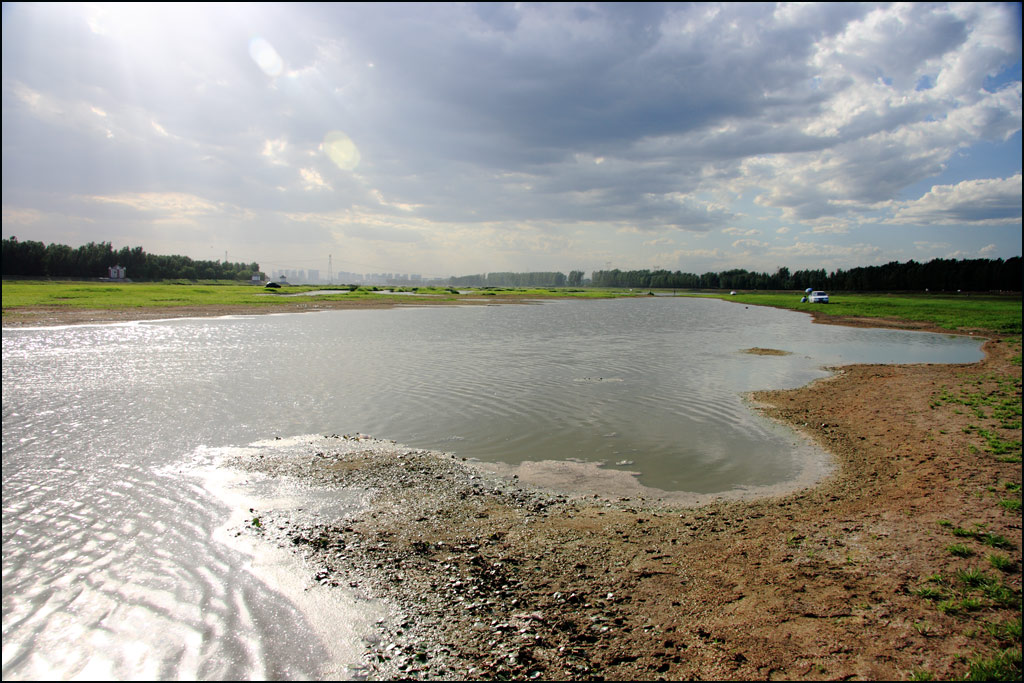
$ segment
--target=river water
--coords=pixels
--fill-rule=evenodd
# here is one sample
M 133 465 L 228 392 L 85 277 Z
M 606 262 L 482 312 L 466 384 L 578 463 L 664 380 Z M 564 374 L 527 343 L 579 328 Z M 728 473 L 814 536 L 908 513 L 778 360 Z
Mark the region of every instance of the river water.
M 540 305 L 441 307 L 252 316 L 3 331 L 3 678 L 358 678 L 361 643 L 387 608 L 353 592 L 321 591 L 308 585 L 308 574 L 289 553 L 248 544 L 227 532 L 248 507 L 277 505 L 317 514 L 354 514 L 362 504 L 361 491 L 320 493 L 285 482 L 254 481 L 217 468 L 218 457 L 249 448 L 303 449 L 304 434 L 359 432 L 513 466 L 526 462 L 571 459 L 629 472 L 646 486 L 705 494 L 778 485 L 798 477 L 806 465 L 793 434 L 753 414 L 740 395 L 754 389 L 795 387 L 828 374 L 822 367 L 857 362 L 972 362 L 981 359 L 979 340 L 943 335 L 814 325 L 802 314 L 712 300 L 653 298 L 642 300 L 551 302 Z M 787 356 L 753 356 L 741 351 L 754 346 L 790 351 Z

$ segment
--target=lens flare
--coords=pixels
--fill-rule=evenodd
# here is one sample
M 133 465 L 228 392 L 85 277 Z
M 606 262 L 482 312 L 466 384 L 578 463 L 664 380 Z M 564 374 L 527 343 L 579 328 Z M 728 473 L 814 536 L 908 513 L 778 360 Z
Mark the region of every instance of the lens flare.
M 250 40 L 249 47 L 250 56 L 263 72 L 272 77 L 276 77 L 283 73 L 284 67 L 284 63 L 280 56 L 271 44 L 261 37 L 255 37 Z
M 326 135 L 322 144 L 322 148 L 333 163 L 343 170 L 350 171 L 354 169 L 359 165 L 361 158 L 358 148 L 352 140 L 345 134 L 339 131 L 330 131 Z

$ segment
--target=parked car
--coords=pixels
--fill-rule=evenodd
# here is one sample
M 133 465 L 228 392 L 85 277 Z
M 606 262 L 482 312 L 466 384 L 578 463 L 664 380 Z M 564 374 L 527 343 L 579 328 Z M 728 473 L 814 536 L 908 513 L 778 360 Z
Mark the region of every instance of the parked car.
M 823 291 L 812 291 L 809 296 L 810 303 L 829 303 L 829 298 L 827 293 Z

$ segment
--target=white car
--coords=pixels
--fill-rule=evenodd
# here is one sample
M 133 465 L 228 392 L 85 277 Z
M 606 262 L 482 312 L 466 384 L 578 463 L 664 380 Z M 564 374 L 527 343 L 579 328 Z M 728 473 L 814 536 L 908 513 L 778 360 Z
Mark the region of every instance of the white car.
M 823 291 L 812 291 L 809 296 L 809 303 L 829 303 L 829 298 L 827 293 Z

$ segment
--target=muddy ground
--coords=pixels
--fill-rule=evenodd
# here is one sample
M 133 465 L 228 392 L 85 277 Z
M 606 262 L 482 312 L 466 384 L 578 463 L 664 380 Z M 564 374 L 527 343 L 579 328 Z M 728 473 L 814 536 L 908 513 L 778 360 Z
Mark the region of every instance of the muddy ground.
M 985 360 L 973 365 L 850 366 L 805 388 L 751 395 L 765 413 L 816 439 L 835 459 L 836 472 L 812 488 L 769 499 L 715 503 L 695 508 L 669 508 L 655 500 L 586 498 L 535 488 L 489 473 L 448 454 L 416 450 L 360 436 L 334 436 L 313 444 L 301 463 L 255 458 L 236 465 L 329 485 L 365 487 L 376 491 L 369 509 L 357 517 L 311 526 L 257 511 L 262 524 L 239 530 L 294 548 L 316 567 L 309 580 L 362 590 L 393 605 L 400 618 L 381 624 L 380 640 L 366 652 L 367 673 L 373 678 L 658 679 L 905 679 L 927 675 L 945 679 L 966 675 L 970 663 L 1021 643 L 998 626 L 1021 619 L 1020 426 L 1008 427 L 967 396 L 1021 398 L 1020 337 L 988 341 Z M 992 445 L 1016 441 L 1007 453 Z M 1006 558 L 998 569 L 988 556 Z

